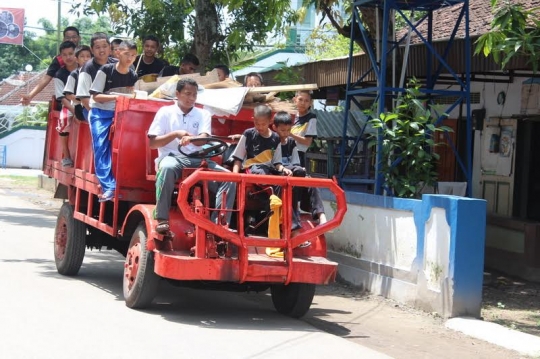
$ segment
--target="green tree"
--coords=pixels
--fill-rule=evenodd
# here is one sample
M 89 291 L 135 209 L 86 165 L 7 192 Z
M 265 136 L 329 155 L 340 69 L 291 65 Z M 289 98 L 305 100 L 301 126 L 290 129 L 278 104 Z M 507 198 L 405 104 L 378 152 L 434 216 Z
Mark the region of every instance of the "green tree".
M 34 32 L 24 30 L 24 47 L 10 44 L 0 44 L 0 79 L 7 78 L 12 75 L 25 70 L 25 66 L 28 64 L 32 65 L 34 71 L 44 70 L 58 53 L 57 30 L 50 20 L 42 18 L 38 21 L 46 34 L 39 36 Z M 102 31 L 112 34 L 110 18 L 102 16 L 95 21 L 87 17 L 81 17 L 74 21 L 71 25 L 75 26 L 80 30 L 82 37 L 81 44 L 89 44 L 90 40 L 91 34 L 97 31 Z M 68 26 L 68 19 L 62 18 L 62 29 Z
M 200 0 L 196 1 L 180 0 L 134 0 L 128 6 L 123 0 L 84 0 L 73 6 L 74 13 L 93 14 L 108 14 L 112 20 L 113 30 L 119 32 L 123 31 L 132 36 L 140 38 L 148 34 L 153 34 L 159 37 L 170 50 L 165 52 L 167 58 L 173 64 L 176 56 L 180 56 L 188 50 L 199 57 L 203 71 L 212 63 L 222 62 L 229 63 L 228 59 L 235 59 L 237 51 L 251 51 L 256 44 L 266 43 L 269 31 L 279 35 L 286 31 L 286 26 L 297 21 L 299 15 L 291 9 L 289 0 Z
M 20 115 L 16 116 L 12 125 L 12 129 L 13 128 L 24 126 L 38 126 L 43 127 L 47 125 L 48 111 L 48 104 L 40 104 L 35 106 L 24 106 L 23 111 Z
M 330 23 L 315 28 L 306 41 L 306 54 L 310 59 L 315 60 L 334 58 L 349 55 L 350 41 L 351 40 L 337 33 Z M 355 43 L 353 52 L 358 53 L 362 49 Z
M 380 174 L 384 179 L 384 186 L 392 195 L 407 198 L 418 198 L 424 186 L 433 186 L 437 180 L 436 164 L 439 158 L 438 154 L 434 153 L 433 148 L 437 145 L 433 139 L 436 132 L 452 131 L 450 127 L 442 126 L 436 127 L 437 116 L 433 116 L 431 109 L 426 109 L 420 98 L 420 85 L 413 79 L 408 84 L 406 91 L 399 104 L 395 109 L 370 120 L 370 124 L 377 129 L 377 133 L 371 135 L 369 146 L 375 146 L 379 140 L 379 136 L 382 136 Z
M 515 3 L 509 0 L 491 0 L 491 4 L 493 11 L 493 20 L 491 23 L 491 31 L 484 34 L 479 38 L 476 44 L 475 54 L 483 53 L 487 57 L 492 55 L 495 61 L 501 64 L 502 68 L 506 66 L 510 60 L 516 56 L 526 56 L 535 73 L 538 69 L 538 63 L 540 60 L 540 19 L 539 8 L 533 8 L 527 9 L 520 3 Z

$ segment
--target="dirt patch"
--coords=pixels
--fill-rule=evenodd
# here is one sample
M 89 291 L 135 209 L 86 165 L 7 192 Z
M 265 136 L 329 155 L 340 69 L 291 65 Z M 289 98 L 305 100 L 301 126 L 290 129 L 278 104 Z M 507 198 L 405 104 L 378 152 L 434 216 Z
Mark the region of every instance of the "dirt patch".
M 510 277 L 498 272 L 489 272 L 485 274 L 483 293 L 483 302 L 481 314 L 484 320 L 500 324 L 509 328 L 535 335 L 540 336 L 540 309 L 538 303 L 538 299 L 540 295 L 540 284 L 524 281 L 520 279 Z
M 0 190 L 5 190 L 5 194 L 11 196 L 15 196 L 26 199 L 31 202 L 45 209 L 57 212 L 64 200 L 53 198 L 53 192 L 44 189 L 38 188 L 38 178 L 34 176 L 0 176 Z

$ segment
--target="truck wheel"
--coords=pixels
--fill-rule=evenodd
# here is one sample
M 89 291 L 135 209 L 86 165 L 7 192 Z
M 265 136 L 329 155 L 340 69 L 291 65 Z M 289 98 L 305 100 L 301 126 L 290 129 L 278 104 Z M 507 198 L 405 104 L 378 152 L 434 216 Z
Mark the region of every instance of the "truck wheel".
M 73 218 L 73 206 L 68 203 L 64 203 L 61 208 L 57 218 L 54 241 L 54 256 L 57 270 L 61 275 L 72 276 L 77 275 L 82 264 L 85 253 L 86 239 L 86 224 L 78 220 Z
M 273 303 L 276 310 L 280 313 L 295 318 L 299 318 L 305 315 L 311 306 L 315 292 L 316 284 L 300 283 L 292 283 L 288 285 L 271 285 L 271 294 Z
M 141 309 L 147 307 L 152 301 L 156 293 L 160 278 L 154 271 L 154 253 L 146 249 L 147 236 L 145 223 L 141 221 L 135 230 L 132 236 L 127 253 L 124 267 L 123 290 L 126 305 L 130 308 L 137 309 Z

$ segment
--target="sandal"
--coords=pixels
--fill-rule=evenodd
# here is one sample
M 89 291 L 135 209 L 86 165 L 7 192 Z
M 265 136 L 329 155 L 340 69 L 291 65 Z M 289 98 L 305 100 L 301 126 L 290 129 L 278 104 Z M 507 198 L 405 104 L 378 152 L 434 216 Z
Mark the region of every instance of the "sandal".
M 155 229 L 157 233 L 161 234 L 165 234 L 169 233 L 170 229 L 169 222 L 168 220 L 160 220 L 157 225 Z

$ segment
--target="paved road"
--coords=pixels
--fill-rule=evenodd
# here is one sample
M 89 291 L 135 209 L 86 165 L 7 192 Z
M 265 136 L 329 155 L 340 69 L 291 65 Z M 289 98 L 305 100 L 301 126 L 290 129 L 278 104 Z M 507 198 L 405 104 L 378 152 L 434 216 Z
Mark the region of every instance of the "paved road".
M 123 258 L 114 252 L 87 251 L 83 266 L 78 277 L 70 278 L 58 275 L 55 268 L 52 241 L 57 210 L 49 210 L 14 196 L 8 196 L 5 190 L 0 189 L 0 289 L 1 294 L 0 317 L 0 358 L 12 359 L 27 358 L 81 359 L 86 358 L 290 358 L 386 358 L 387 356 L 337 336 L 321 332 L 303 321 L 295 320 L 276 314 L 267 295 L 200 291 L 174 287 L 165 282 L 160 286 L 160 294 L 151 309 L 142 312 L 129 309 L 123 303 L 121 282 Z

